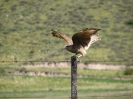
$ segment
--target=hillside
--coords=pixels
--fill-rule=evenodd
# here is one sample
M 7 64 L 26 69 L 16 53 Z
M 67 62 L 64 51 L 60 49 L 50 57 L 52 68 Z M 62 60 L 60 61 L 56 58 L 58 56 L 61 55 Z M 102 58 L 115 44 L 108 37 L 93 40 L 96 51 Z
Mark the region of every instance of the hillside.
M 30 61 L 28 60 L 59 61 L 65 61 L 70 60 L 70 56 L 74 55 L 62 49 L 66 43 L 64 41 L 51 36 L 51 29 L 56 29 L 63 33 L 64 33 L 71 37 L 75 33 L 79 31 L 84 28 L 89 27 L 87 28 L 93 27 L 103 29 L 98 33 L 102 36 L 102 40 L 92 45 L 90 49 L 87 52 L 87 56 L 80 58 L 81 61 L 85 61 L 94 60 L 98 61 L 102 60 L 106 60 L 111 61 L 106 64 L 120 64 L 133 65 L 131 61 L 133 58 L 133 39 L 132 41 L 133 33 L 133 0 L 0 0 L 0 60 L 3 61 L 10 60 L 8 61 L 17 60 L 25 60 Z M 124 62 L 114 62 L 112 61 L 124 60 Z

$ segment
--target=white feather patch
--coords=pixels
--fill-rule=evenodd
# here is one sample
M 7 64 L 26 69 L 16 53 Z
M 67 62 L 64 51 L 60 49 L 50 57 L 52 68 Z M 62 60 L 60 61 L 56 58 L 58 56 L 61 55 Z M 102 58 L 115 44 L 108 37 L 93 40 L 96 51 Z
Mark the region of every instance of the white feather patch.
M 92 43 L 96 42 L 96 41 L 100 40 L 99 34 L 96 34 L 92 35 L 89 43 L 88 46 L 85 47 L 85 50 L 88 50 Z

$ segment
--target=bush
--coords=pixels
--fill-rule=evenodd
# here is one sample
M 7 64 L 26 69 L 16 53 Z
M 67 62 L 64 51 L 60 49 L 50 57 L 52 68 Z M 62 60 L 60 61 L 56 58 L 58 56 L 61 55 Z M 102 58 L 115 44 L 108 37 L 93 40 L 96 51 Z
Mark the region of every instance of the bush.
M 22 73 L 23 72 L 27 73 L 25 72 L 27 72 L 26 68 L 22 68 L 18 71 Z
M 125 22 L 129 25 L 133 25 L 133 19 L 131 19 L 127 22 Z
M 131 68 L 127 67 L 124 72 L 124 75 L 133 75 L 133 68 Z
M 4 69 L 0 69 L 0 74 L 4 74 L 5 72 L 5 70 Z

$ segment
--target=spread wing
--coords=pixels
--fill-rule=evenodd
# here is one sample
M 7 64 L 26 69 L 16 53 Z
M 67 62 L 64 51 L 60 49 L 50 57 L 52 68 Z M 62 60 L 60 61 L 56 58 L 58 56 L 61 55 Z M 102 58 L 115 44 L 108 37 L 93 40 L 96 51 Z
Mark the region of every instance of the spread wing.
M 72 45 L 73 43 L 72 39 L 65 35 L 60 33 L 56 30 L 50 30 L 53 31 L 52 34 L 53 36 L 63 39 L 67 42 L 68 45 Z
M 85 49 L 86 51 L 90 46 L 90 45 L 96 41 L 100 38 L 98 34 L 97 35 L 97 31 L 101 30 L 100 29 L 90 28 L 91 29 L 86 28 L 77 33 L 73 35 L 72 39 L 74 44 L 72 45 L 77 46 L 78 46 L 82 45 Z

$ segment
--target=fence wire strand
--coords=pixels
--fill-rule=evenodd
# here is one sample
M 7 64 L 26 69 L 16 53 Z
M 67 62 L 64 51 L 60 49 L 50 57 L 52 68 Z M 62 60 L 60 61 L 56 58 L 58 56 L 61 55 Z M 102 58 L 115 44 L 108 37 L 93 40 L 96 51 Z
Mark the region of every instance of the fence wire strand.
M 64 61 L 65 60 L 57 61 L 39 61 L 25 60 L 3 60 L 1 61 L 0 62 L 1 63 L 17 63 L 21 62 L 22 63 L 28 62 L 31 63 L 29 62 L 36 63 L 40 63 L 43 62 L 41 63 L 48 62 L 49 63 L 54 62 L 52 63 L 61 62 L 72 62 L 70 60 Z M 100 62 L 98 63 L 105 62 L 103 63 L 110 62 L 133 62 L 133 60 L 112 60 L 114 61 L 108 60 L 95 60 L 81 61 L 80 60 L 77 62 L 81 63 L 79 62 Z

